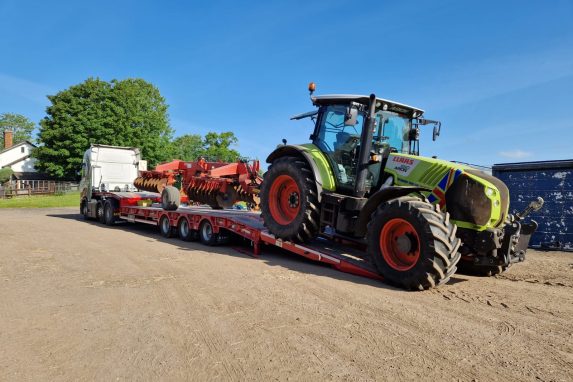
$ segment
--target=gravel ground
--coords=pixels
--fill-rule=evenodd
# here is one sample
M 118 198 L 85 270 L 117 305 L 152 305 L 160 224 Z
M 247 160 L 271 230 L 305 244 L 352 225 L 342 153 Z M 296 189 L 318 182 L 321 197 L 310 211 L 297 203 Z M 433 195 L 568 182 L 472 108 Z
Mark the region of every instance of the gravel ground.
M 228 247 L 209 247 L 160 237 L 152 226 L 125 225 L 110 228 L 82 220 L 75 209 L 0 210 L 0 380 L 9 380 L 319 380 L 510 380 L 573 381 L 573 253 L 529 251 L 527 262 L 512 267 L 506 274 L 491 279 L 457 275 L 447 285 L 425 292 L 405 292 L 368 279 L 348 275 L 286 253 L 265 250 L 261 259 L 254 259 Z

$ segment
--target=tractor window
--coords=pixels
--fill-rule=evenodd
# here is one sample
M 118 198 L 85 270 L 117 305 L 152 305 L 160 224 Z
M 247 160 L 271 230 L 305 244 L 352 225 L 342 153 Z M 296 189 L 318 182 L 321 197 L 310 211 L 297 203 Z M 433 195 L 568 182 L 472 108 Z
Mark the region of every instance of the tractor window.
M 380 112 L 377 116 L 377 126 L 381 126 L 382 128 L 378 130 L 378 137 L 375 135 L 374 139 L 382 140 L 382 142 L 387 142 L 391 147 L 396 149 L 400 153 L 409 153 L 409 143 L 408 136 L 411 126 L 410 120 L 395 113 L 389 112 Z
M 357 122 L 355 126 L 345 126 L 344 122 L 346 111 L 346 107 L 342 105 L 327 106 L 320 123 L 319 131 L 313 143 L 323 151 L 332 163 L 333 171 L 337 179 L 339 185 L 343 188 L 353 189 L 356 172 L 356 165 L 358 158 L 358 153 L 364 118 L 363 113 L 358 113 Z
M 399 153 L 408 154 L 409 148 L 409 143 L 408 136 L 411 127 L 411 123 L 409 119 L 401 116 L 398 114 L 386 111 L 378 113 L 376 117 L 377 121 L 376 126 L 380 126 L 374 134 L 374 140 L 382 143 L 383 145 L 388 144 Z

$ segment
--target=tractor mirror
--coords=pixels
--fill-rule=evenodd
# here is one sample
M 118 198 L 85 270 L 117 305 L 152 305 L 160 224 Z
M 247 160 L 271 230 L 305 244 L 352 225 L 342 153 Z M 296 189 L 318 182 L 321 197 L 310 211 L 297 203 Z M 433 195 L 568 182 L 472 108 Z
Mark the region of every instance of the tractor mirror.
M 440 134 L 441 127 L 441 123 L 438 122 L 438 123 L 434 125 L 433 132 L 433 141 L 436 141 L 437 138 Z
M 355 126 L 357 123 L 358 110 L 356 107 L 350 106 L 349 106 L 346 111 L 344 123 L 345 126 Z

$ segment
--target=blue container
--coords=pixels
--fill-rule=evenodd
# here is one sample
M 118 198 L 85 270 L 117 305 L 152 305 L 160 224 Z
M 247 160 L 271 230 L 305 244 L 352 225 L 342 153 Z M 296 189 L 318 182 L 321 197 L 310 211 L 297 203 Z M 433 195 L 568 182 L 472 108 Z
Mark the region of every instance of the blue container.
M 510 212 L 521 211 L 526 208 L 529 202 L 540 196 L 544 199 L 545 203 L 543 208 L 539 212 L 532 213 L 529 217 L 539 222 L 539 227 L 532 237 L 529 245 L 534 248 L 551 249 L 573 251 L 573 160 L 559 160 L 555 161 L 525 162 L 519 163 L 495 164 L 492 169 L 493 175 L 500 179 L 508 186 L 510 194 Z

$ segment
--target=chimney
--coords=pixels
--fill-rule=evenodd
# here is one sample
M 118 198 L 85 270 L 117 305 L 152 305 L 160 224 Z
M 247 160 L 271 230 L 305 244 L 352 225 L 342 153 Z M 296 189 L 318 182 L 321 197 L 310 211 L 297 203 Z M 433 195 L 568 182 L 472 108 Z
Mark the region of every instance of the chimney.
M 13 146 L 13 131 L 7 130 L 5 130 L 4 133 L 4 149 L 7 149 Z

